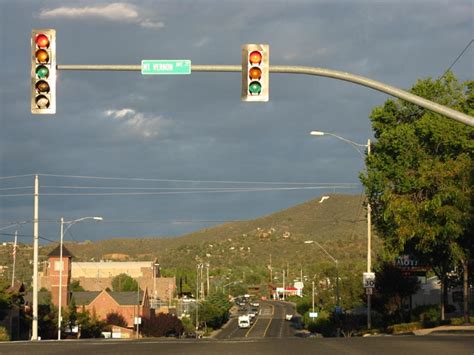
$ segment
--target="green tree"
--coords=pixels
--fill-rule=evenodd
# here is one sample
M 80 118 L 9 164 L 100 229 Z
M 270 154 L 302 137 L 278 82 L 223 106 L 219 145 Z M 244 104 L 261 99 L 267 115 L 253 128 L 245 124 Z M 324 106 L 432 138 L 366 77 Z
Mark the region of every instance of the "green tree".
M 73 292 L 81 292 L 86 290 L 80 285 L 80 281 L 78 280 L 72 280 L 70 284 L 70 291 Z
M 467 276 L 469 262 L 472 258 L 473 194 L 473 169 L 472 156 L 474 151 L 473 128 L 446 118 L 404 101 L 389 100 L 381 107 L 376 107 L 371 114 L 371 119 L 376 141 L 372 147 L 372 154 L 367 159 L 368 174 L 360 177 L 366 188 L 369 201 L 372 207 L 374 223 L 378 233 L 392 253 L 408 253 L 431 265 L 442 284 L 442 290 L 447 291 L 447 274 L 460 265 Z M 474 81 L 460 84 L 451 72 L 442 78 L 437 80 L 427 79 L 418 81 L 410 92 L 471 115 L 474 115 Z M 444 318 L 444 302 L 441 302 L 441 313 Z
M 127 327 L 127 322 L 124 317 L 120 314 L 116 312 L 111 312 L 106 315 L 106 324 L 109 325 L 115 325 L 121 327 Z
M 65 320 L 64 325 L 66 326 L 66 330 L 69 331 L 76 325 L 78 319 L 77 308 L 74 297 L 72 297 L 64 316 Z
M 115 292 L 133 291 L 137 291 L 138 289 L 138 284 L 136 280 L 135 280 L 130 276 L 124 273 L 123 273 L 116 276 L 112 279 L 112 290 Z
M 403 275 L 402 271 L 390 262 L 384 262 L 376 273 L 376 285 L 374 294 L 372 300 L 374 309 L 379 311 L 385 318 L 386 324 L 390 323 L 392 324 L 396 322 L 400 323 L 409 321 L 409 316 L 405 314 L 404 307 L 409 300 L 410 296 L 414 294 L 419 289 L 419 283 L 417 279 Z

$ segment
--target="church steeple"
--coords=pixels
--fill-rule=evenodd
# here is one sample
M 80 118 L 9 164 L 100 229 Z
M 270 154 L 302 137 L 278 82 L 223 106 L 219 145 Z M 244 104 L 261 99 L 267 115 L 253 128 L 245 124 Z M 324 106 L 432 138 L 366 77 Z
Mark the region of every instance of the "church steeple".
M 59 245 L 51 251 L 48 255 L 48 271 L 49 281 L 51 286 L 51 290 L 52 302 L 55 306 L 59 307 L 59 281 L 61 264 L 60 255 L 60 247 Z M 67 307 L 68 303 L 69 287 L 70 282 L 71 278 L 71 260 L 73 256 L 67 248 L 63 246 L 62 265 L 63 268 L 62 273 L 61 292 L 62 294 L 61 299 L 62 297 L 61 307 Z

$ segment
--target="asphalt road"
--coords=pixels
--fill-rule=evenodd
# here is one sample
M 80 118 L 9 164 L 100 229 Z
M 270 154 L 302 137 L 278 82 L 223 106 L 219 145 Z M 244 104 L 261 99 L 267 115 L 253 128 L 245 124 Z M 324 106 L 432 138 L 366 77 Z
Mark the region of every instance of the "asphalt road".
M 250 339 L 273 338 L 283 338 L 293 336 L 294 331 L 293 322 L 285 320 L 285 314 L 295 314 L 294 307 L 288 303 L 273 301 L 260 301 L 260 308 L 255 321 L 249 329 L 240 329 L 238 326 L 237 315 L 230 320 L 226 325 L 215 337 L 217 339 L 234 339 L 245 338 Z
M 68 341 L 14 342 L 0 343 L 0 355 L 13 354 L 65 354 L 69 355 L 116 354 L 191 354 L 195 355 L 214 354 L 239 355 L 248 354 L 268 355 L 291 354 L 371 354 L 382 354 L 411 355 L 428 354 L 432 355 L 441 354 L 472 355 L 474 351 L 474 336 L 387 336 L 385 337 L 351 338 L 310 338 L 302 339 L 294 337 L 282 338 L 246 339 L 229 340 L 203 339 L 199 340 L 177 339 L 147 339 L 131 341 L 107 339 L 99 340 Z

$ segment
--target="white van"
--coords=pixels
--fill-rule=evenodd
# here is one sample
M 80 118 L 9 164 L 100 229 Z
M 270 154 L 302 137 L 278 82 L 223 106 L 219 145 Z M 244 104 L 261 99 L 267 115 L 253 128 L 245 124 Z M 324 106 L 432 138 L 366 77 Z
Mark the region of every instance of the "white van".
M 242 329 L 243 328 L 249 328 L 250 326 L 250 317 L 247 315 L 243 315 L 238 317 L 238 327 Z

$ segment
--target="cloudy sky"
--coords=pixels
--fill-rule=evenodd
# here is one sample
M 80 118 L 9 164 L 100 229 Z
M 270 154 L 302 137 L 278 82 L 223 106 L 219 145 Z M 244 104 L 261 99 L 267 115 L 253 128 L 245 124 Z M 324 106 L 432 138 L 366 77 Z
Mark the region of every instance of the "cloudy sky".
M 357 85 L 326 78 L 272 73 L 270 80 L 270 101 L 264 104 L 240 102 L 241 73 L 194 73 L 184 76 L 143 76 L 138 72 L 84 72 L 60 71 L 57 83 L 57 115 L 39 116 L 30 114 L 30 37 L 32 28 L 53 28 L 57 30 L 57 64 L 140 64 L 142 59 L 190 59 L 193 64 L 217 64 L 240 65 L 242 45 L 246 43 L 266 43 L 270 45 L 272 65 L 303 65 L 346 71 L 406 89 L 412 86 L 417 79 L 441 76 L 473 38 L 473 1 L 465 1 L 315 1 L 294 0 L 288 1 L 207 0 L 171 1 L 52 1 L 1 0 L 0 89 L 0 215 L 1 241 L 10 240 L 14 228 L 4 228 L 13 222 L 33 219 L 33 174 L 40 174 L 40 236 L 54 240 L 58 238 L 58 220 L 63 215 L 67 221 L 86 216 L 104 216 L 103 223 L 80 223 L 71 228 L 66 238 L 98 240 L 116 236 L 173 236 L 225 221 L 255 218 L 331 192 L 358 194 L 363 191 L 357 176 L 364 167 L 363 161 L 352 146 L 329 136 L 316 138 L 308 135 L 311 130 L 323 130 L 364 144 L 373 135 L 368 117 L 372 109 L 386 100 L 387 95 Z M 473 50 L 472 45 L 455 64 L 453 70 L 460 80 L 473 79 Z M 18 228 L 26 243 L 32 231 L 30 223 Z

